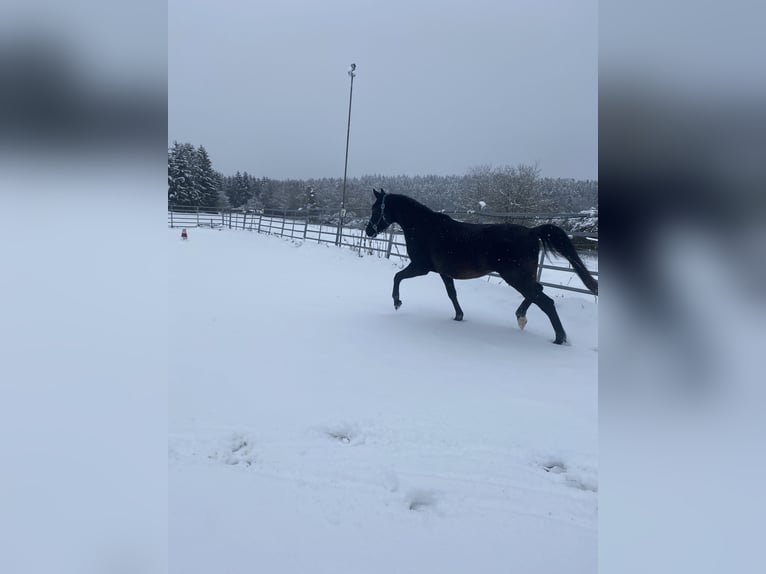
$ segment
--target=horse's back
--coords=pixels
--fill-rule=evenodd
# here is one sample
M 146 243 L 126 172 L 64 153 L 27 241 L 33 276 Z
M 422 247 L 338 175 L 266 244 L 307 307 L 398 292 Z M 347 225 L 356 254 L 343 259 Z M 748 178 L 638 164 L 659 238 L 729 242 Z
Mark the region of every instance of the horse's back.
M 454 235 L 458 240 L 470 244 L 473 248 L 487 250 L 495 253 L 499 251 L 505 253 L 527 253 L 533 248 L 537 248 L 539 239 L 529 228 L 515 224 L 477 224 L 456 222 Z
M 447 275 L 456 279 L 467 279 L 480 277 L 495 271 L 502 271 L 511 267 L 522 267 L 527 259 L 536 262 L 539 245 L 537 238 L 526 227 L 512 224 L 476 224 L 442 220 L 432 234 L 429 243 L 428 255 L 434 271 Z

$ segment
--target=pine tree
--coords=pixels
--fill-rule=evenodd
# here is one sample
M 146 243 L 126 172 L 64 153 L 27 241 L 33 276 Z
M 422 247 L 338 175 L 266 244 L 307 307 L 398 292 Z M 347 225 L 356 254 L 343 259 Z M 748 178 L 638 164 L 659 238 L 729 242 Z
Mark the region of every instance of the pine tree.
M 262 177 L 259 183 L 260 203 L 265 208 L 275 208 L 276 196 L 275 182 L 267 177 Z
M 242 177 L 241 173 L 238 170 L 235 175 L 230 182 L 227 188 L 226 193 L 230 206 L 234 208 L 239 207 L 240 204 L 239 191 L 241 185 Z
M 217 204 L 219 208 L 223 208 L 230 207 L 226 191 L 230 182 L 231 178 L 225 176 L 220 172 L 215 172 L 217 185 L 216 195 L 217 195 Z
M 237 171 L 230 185 L 227 186 L 225 191 L 229 202 L 232 208 L 238 208 L 246 204 L 251 197 L 249 181 L 250 177 L 247 173 L 243 174 Z
M 310 211 L 315 210 L 319 208 L 318 198 L 313 186 L 309 185 L 306 190 L 305 208 Z
M 241 195 L 243 200 L 241 205 L 245 205 L 252 199 L 253 195 L 253 178 L 246 171 L 243 172 L 242 181 Z
M 171 154 L 173 159 L 169 163 L 169 180 L 172 179 L 173 204 L 183 206 L 197 206 L 201 204 L 202 197 L 194 176 L 196 159 L 196 151 L 192 144 L 189 143 L 179 144 L 175 142 Z
M 219 184 L 216 172 L 213 170 L 211 161 L 205 148 L 201 144 L 195 154 L 195 160 L 193 166 L 193 173 L 194 185 L 200 197 L 200 205 L 207 207 L 218 208 L 218 191 Z
M 182 145 L 175 141 L 172 147 L 169 151 L 168 164 L 168 202 L 175 205 L 186 205 L 186 182 L 184 177 L 183 154 Z

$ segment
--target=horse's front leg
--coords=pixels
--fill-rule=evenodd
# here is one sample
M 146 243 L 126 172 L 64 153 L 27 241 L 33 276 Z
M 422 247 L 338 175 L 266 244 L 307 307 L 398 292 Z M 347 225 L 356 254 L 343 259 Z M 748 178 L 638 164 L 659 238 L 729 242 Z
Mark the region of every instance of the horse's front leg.
M 454 320 L 458 321 L 462 321 L 464 315 L 462 310 L 458 302 L 457 296 L 453 278 L 446 276 L 448 275 L 441 274 L 442 279 L 444 283 L 449 297 L 453 304 L 455 311 L 455 316 Z
M 407 267 L 396 273 L 394 278 L 392 295 L 395 309 L 399 309 L 402 304 L 401 300 L 399 298 L 399 286 L 402 280 L 405 279 L 425 275 L 429 272 L 429 269 L 423 266 L 411 262 Z

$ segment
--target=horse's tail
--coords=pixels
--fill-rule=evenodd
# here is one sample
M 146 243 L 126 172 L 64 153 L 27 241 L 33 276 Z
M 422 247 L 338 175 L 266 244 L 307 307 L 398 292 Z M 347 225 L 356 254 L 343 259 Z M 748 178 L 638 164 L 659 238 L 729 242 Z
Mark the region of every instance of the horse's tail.
M 598 283 L 585 266 L 575 249 L 573 244 L 566 233 L 560 228 L 551 224 L 544 224 L 530 230 L 542 241 L 544 251 L 549 250 L 559 254 L 567 259 L 585 286 L 592 292 L 597 295 L 598 293 Z

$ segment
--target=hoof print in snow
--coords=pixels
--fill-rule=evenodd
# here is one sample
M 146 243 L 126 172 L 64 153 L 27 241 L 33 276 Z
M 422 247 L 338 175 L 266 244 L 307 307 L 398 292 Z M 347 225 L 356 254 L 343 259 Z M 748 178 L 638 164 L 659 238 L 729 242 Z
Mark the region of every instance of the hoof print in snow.
M 573 477 L 567 476 L 566 480 L 569 485 L 580 490 L 596 493 L 598 492 L 598 488 L 596 483 L 583 477 Z
M 223 447 L 213 454 L 208 457 L 224 464 L 235 466 L 238 465 L 249 467 L 256 461 L 254 451 L 253 441 L 247 437 L 242 435 L 236 435 L 230 439 L 227 445 Z
M 399 480 L 397 476 L 393 470 L 382 470 L 380 474 L 382 486 L 389 492 L 393 493 L 399 490 Z
M 546 472 L 558 475 L 562 475 L 563 482 L 568 486 L 589 492 L 598 493 L 596 470 L 585 466 L 577 466 L 573 468 L 568 467 L 561 459 L 549 459 L 541 464 L 542 469 Z
M 417 490 L 412 492 L 406 497 L 405 501 L 407 504 L 408 510 L 416 512 L 432 511 L 436 509 L 438 498 L 434 492 L 426 490 Z
M 354 445 L 364 444 L 364 438 L 357 427 L 353 425 L 341 425 L 333 427 L 325 428 L 324 433 L 327 437 L 343 444 Z
M 351 438 L 347 433 L 329 431 L 327 434 L 331 438 L 336 440 L 344 444 L 350 444 Z
M 567 468 L 564 462 L 560 460 L 549 460 L 541 465 L 544 471 L 555 474 L 561 474 L 566 472 Z

